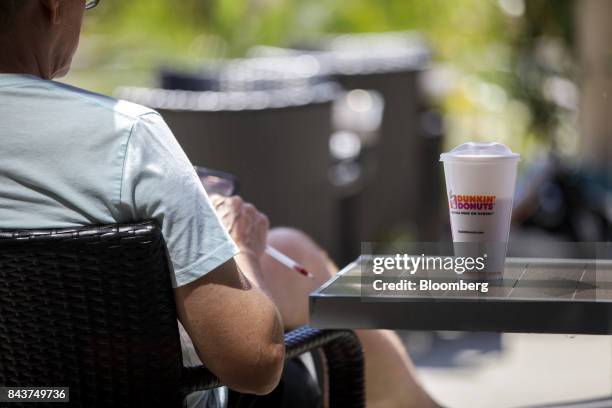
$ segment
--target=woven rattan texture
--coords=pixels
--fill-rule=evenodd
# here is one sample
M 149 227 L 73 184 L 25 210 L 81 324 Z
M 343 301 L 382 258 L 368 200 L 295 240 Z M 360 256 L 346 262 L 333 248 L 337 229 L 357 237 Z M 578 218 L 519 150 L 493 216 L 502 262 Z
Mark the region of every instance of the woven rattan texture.
M 286 358 L 294 358 L 306 352 L 322 348 L 328 368 L 328 372 L 330 407 L 353 408 L 361 408 L 365 406 L 364 382 L 364 365 L 362 349 L 359 340 L 352 331 L 322 330 L 312 328 L 308 326 L 304 326 L 285 334 Z M 199 390 L 213 388 L 221 385 L 218 379 L 203 366 L 186 368 L 184 375 L 184 394 Z
M 357 336 L 351 331 L 319 330 L 304 326 L 285 335 L 285 341 L 287 352 L 287 357 L 295 356 L 318 347 L 322 347 L 328 367 L 328 372 L 330 407 L 363 407 L 365 398 L 364 389 L 364 377 L 363 373 L 364 365 L 362 348 Z
M 93 227 L 47 231 L 0 232 L 0 384 L 6 386 L 57 386 L 70 387 L 70 406 L 96 407 L 178 407 L 182 403 L 179 391 L 182 367 L 175 307 L 164 243 L 160 231 L 152 222 L 134 225 Z M 47 404 L 38 403 L 29 406 L 41 407 Z M 7 404 L 16 408 L 20 404 Z

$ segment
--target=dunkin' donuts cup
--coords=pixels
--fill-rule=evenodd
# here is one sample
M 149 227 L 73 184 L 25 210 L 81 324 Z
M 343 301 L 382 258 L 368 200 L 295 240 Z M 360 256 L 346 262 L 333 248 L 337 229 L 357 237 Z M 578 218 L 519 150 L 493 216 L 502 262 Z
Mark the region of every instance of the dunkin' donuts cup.
M 511 151 L 507 146 L 499 143 L 484 143 L 468 142 L 457 147 L 449 152 L 441 154 L 440 160 L 444 163 L 444 169 L 448 198 L 452 234 L 456 256 L 475 257 L 484 257 L 484 267 L 473 269 L 469 275 L 494 279 L 503 277 L 503 273 L 508 241 L 517 169 L 517 164 L 520 159 L 520 155 Z

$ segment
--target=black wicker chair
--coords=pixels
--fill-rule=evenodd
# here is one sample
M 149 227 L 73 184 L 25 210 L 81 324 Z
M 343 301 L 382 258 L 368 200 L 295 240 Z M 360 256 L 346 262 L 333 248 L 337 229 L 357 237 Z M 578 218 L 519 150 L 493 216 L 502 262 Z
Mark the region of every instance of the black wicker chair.
M 204 367 L 183 368 L 175 308 L 163 236 L 154 223 L 147 222 L 137 224 L 34 231 L 0 231 L 0 386 L 55 386 L 70 387 L 70 407 L 180 407 L 187 393 L 219 386 L 219 381 Z M 286 335 L 287 359 L 321 346 L 326 358 L 329 375 L 330 405 L 334 407 L 364 407 L 363 374 L 363 358 L 358 340 L 351 331 L 326 331 L 303 327 Z

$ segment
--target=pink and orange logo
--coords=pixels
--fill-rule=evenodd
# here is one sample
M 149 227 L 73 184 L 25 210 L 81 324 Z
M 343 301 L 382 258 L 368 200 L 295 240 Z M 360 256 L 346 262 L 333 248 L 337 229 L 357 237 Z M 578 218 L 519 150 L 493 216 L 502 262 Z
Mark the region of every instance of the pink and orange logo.
M 496 199 L 496 195 L 469 195 L 455 194 L 451 191 L 449 194 L 449 206 L 451 209 L 466 210 L 479 210 L 490 211 L 495 208 Z

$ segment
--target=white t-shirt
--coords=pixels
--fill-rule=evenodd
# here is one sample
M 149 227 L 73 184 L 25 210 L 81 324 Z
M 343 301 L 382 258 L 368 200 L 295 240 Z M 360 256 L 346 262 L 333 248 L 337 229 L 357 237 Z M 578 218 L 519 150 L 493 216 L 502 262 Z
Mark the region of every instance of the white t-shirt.
M 162 228 L 173 270 L 172 281 L 175 287 L 183 286 L 205 275 L 236 255 L 238 250 L 219 220 L 191 164 L 160 115 L 148 108 L 96 94 L 55 82 L 24 75 L 0 74 L 0 229 L 23 229 L 56 228 L 156 220 Z M 185 345 L 184 359 L 190 364 L 199 363 L 191 346 Z

